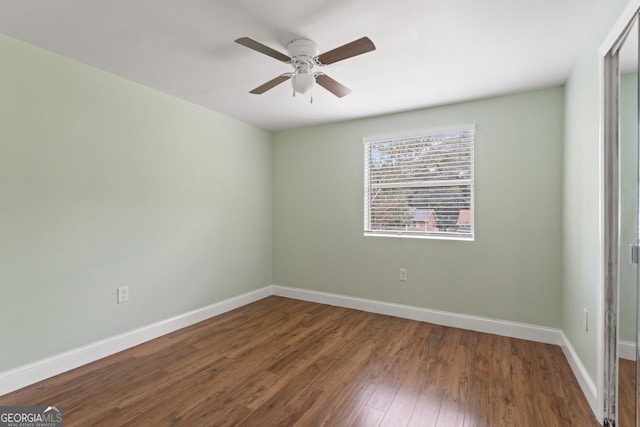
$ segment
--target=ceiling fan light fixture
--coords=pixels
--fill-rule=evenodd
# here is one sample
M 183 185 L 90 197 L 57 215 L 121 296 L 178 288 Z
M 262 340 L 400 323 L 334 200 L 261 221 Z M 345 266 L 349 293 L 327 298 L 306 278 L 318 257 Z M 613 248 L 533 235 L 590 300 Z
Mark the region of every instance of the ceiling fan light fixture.
M 313 87 L 315 83 L 315 78 L 313 74 L 305 73 L 300 73 L 293 76 L 292 82 L 293 88 L 295 92 L 302 94 L 308 93 Z

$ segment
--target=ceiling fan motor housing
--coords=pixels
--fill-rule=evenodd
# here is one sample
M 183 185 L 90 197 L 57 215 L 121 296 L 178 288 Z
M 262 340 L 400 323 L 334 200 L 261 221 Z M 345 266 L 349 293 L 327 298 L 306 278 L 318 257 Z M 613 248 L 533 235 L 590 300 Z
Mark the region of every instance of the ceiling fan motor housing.
M 308 92 L 313 86 L 315 82 L 315 77 L 312 73 L 312 69 L 315 64 L 315 59 L 319 53 L 318 46 L 314 41 L 306 39 L 296 39 L 287 44 L 286 49 L 291 59 L 291 63 L 295 70 L 292 80 L 292 85 L 295 92 L 302 93 Z
M 319 55 L 318 45 L 314 41 L 306 39 L 297 39 L 288 43 L 286 47 L 287 52 L 292 59 L 292 63 L 303 62 L 307 62 L 313 65 L 315 60 L 314 58 Z

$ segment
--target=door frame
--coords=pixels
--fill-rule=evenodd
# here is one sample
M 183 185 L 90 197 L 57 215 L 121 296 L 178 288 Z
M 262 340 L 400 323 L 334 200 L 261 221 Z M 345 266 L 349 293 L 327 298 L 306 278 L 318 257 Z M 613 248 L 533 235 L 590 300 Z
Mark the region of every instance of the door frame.
M 620 215 L 619 196 L 620 151 L 619 130 L 619 70 L 618 51 L 625 39 L 640 9 L 640 0 L 630 0 L 599 49 L 600 89 L 600 185 L 599 189 L 600 211 L 600 244 L 601 248 L 599 309 L 598 352 L 598 413 L 603 421 L 603 426 L 615 426 L 617 421 L 618 353 L 619 267 L 620 254 L 619 249 L 619 219 Z

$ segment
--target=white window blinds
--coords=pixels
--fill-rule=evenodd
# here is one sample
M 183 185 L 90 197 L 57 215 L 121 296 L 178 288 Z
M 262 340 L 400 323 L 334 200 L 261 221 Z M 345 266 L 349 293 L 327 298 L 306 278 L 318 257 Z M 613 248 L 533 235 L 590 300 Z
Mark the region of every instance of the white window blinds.
M 364 139 L 365 163 L 365 235 L 390 235 L 473 239 L 473 205 L 474 125 L 451 130 L 429 131 L 410 136 Z

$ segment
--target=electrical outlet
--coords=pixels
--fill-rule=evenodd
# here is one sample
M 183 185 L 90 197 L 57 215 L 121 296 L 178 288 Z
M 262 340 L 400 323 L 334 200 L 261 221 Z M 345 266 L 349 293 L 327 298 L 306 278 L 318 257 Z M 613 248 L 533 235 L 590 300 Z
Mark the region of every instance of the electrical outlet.
M 588 331 L 588 312 L 586 308 L 584 308 L 583 311 L 583 329 L 586 331 Z
M 400 281 L 407 281 L 407 269 L 405 268 L 400 268 L 399 273 Z
M 129 298 L 129 290 L 128 286 L 122 286 L 117 288 L 117 303 L 119 304 L 123 303 L 128 302 Z

